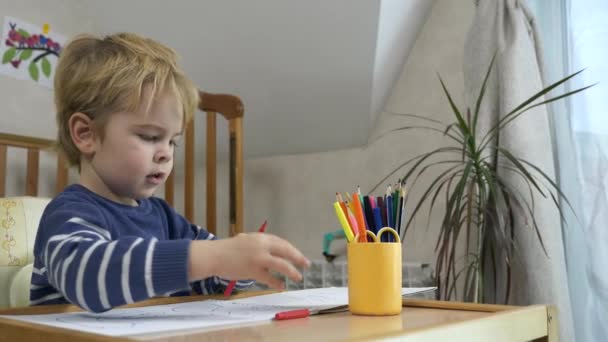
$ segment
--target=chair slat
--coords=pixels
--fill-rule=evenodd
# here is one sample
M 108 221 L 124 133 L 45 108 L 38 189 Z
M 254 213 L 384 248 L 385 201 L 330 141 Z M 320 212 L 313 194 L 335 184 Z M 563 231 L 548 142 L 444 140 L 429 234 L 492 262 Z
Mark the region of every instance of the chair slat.
M 0 145 L 0 197 L 4 197 L 5 195 L 6 174 L 7 168 L 7 147 L 3 145 Z
M 242 117 L 231 118 L 229 122 L 230 148 L 230 220 L 230 236 L 233 236 L 243 231 L 243 157 L 242 134 Z
M 28 148 L 27 153 L 27 158 L 26 181 L 26 196 L 37 196 L 38 192 L 38 185 L 39 163 L 39 150 L 32 148 Z
M 230 199 L 229 208 L 230 212 L 229 235 L 233 236 L 243 231 L 243 208 L 242 179 L 243 175 L 242 132 L 242 120 L 244 113 L 243 103 L 239 97 L 228 94 L 214 94 L 199 92 L 200 98 L 199 109 L 207 113 L 207 166 L 207 228 L 215 233 L 216 225 L 216 184 L 217 180 L 216 173 L 216 114 L 221 114 L 229 123 L 230 151 Z
M 195 162 L 194 147 L 195 141 L 194 137 L 195 131 L 194 126 L 194 122 L 191 122 L 186 129 L 185 140 L 186 138 L 185 149 L 185 154 L 184 179 L 185 177 L 184 186 L 185 217 L 191 222 L 194 222 L 194 172 Z
M 55 145 L 53 140 L 38 138 L 31 137 L 4 133 L 0 133 L 0 145 L 4 145 L 14 147 L 27 148 L 40 149 L 38 150 L 46 149 L 50 149 Z
M 206 209 L 206 223 L 207 225 L 206 229 L 211 233 L 216 234 L 216 219 L 217 221 L 216 212 L 217 208 L 216 203 L 216 158 L 217 150 L 216 146 L 217 142 L 216 131 L 216 122 L 217 114 L 214 112 L 207 112 L 206 131 Z

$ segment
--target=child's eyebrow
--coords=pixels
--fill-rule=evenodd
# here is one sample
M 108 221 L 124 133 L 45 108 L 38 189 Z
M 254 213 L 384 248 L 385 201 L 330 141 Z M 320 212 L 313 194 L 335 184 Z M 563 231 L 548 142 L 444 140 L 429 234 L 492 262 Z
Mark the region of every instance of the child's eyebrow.
M 139 124 L 134 126 L 137 128 L 142 129 L 150 129 L 159 131 L 163 131 L 165 130 L 162 126 L 151 124 Z

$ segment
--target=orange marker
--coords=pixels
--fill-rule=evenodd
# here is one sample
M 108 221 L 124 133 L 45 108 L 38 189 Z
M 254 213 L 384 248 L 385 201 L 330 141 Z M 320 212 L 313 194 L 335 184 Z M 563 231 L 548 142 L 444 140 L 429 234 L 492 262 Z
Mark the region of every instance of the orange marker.
M 357 221 L 357 223 L 359 230 L 359 242 L 367 242 L 367 238 L 365 221 L 361 204 L 359 200 L 359 197 L 356 193 L 353 197 L 352 195 L 353 200 L 353 204 L 355 217 Z

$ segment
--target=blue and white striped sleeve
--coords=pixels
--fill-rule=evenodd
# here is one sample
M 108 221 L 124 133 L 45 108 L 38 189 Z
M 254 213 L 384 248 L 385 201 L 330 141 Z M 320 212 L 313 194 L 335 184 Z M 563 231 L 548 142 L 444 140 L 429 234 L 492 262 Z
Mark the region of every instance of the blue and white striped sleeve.
M 102 312 L 121 305 L 135 302 L 178 289 L 188 287 L 187 262 L 190 241 L 186 239 L 162 241 L 156 239 L 133 236 L 126 236 L 113 239 L 102 218 L 94 213 L 95 209 L 84 205 L 78 210 L 57 210 L 45 217 L 45 224 L 39 228 L 39 237 L 36 242 L 39 247 L 36 256 L 38 267 L 45 270 L 48 283 L 70 302 L 92 312 Z M 32 291 L 31 304 L 44 304 L 44 298 L 37 298 Z
M 192 289 L 198 294 L 214 294 L 223 293 L 230 282 L 231 281 L 215 276 L 201 280 L 192 283 Z M 200 240 L 215 240 L 217 239 L 213 234 L 198 226 L 193 225 L 193 229 L 195 232 L 195 239 Z M 254 280 L 236 280 L 235 290 L 243 290 L 249 288 L 254 284 Z

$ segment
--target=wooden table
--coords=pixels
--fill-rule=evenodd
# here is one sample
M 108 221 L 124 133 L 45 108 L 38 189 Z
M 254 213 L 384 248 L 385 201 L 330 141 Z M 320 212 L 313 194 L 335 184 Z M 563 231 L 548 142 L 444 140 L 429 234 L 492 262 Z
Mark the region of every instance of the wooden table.
M 554 342 L 558 340 L 557 319 L 553 308 L 543 305 L 535 305 L 522 307 L 411 299 L 407 299 L 403 301 L 404 308 L 401 315 L 394 316 L 374 317 L 352 315 L 348 312 L 319 315 L 306 318 L 283 321 L 271 321 L 260 324 L 236 327 L 229 327 L 219 330 L 193 330 L 145 335 L 137 335 L 125 337 L 111 337 L 5 319 L 0 319 L 0 341 L 58 341 L 154 341 L 179 342 L 202 341 L 264 341 L 268 340 L 287 341 L 356 341 L 377 340 L 430 342 L 435 341 L 549 341 Z M 13 314 L 39 314 L 81 311 L 74 305 L 50 305 L 17 309 L 0 310 L 0 315 Z M 190 296 L 192 297 L 158 298 L 127 306 L 132 307 L 169 304 L 199 300 L 223 298 L 216 296 Z M 231 298 L 241 298 L 266 292 L 242 293 Z

